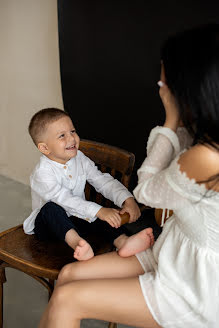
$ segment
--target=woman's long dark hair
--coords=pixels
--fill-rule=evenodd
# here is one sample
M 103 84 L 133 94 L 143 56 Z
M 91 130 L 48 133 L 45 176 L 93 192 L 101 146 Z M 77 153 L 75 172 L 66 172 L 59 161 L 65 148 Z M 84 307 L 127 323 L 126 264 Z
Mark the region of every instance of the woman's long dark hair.
M 163 62 L 165 73 L 166 83 L 175 97 L 178 103 L 181 118 L 185 127 L 194 139 L 194 144 L 200 143 L 212 146 L 215 150 L 219 151 L 219 24 L 211 24 L 188 30 L 171 37 L 165 42 L 161 50 L 161 58 Z M 214 177 L 218 182 L 219 174 Z

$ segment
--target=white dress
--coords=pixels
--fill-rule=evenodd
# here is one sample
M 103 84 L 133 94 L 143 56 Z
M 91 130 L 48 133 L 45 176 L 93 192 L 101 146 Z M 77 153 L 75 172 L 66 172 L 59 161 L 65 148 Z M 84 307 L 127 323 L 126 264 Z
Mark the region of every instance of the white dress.
M 163 127 L 157 127 L 152 130 L 147 143 L 147 157 L 138 171 L 139 182 L 134 192 L 137 201 L 155 208 L 171 209 L 175 212 L 172 217 L 167 220 L 159 237 L 152 248 L 136 255 L 145 271 L 139 278 L 145 300 L 155 320 L 161 327 L 176 328 L 219 328 L 219 193 L 207 190 L 204 184 L 197 184 L 194 179 L 189 179 L 186 174 L 181 172 L 178 162 L 179 155 L 191 144 L 191 140 L 184 128 L 179 128 L 176 135 L 171 129 Z

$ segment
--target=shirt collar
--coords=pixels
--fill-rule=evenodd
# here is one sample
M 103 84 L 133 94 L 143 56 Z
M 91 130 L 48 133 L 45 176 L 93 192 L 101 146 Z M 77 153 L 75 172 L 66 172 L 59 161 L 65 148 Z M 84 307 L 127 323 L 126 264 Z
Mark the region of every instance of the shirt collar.
M 64 166 L 68 166 L 72 164 L 73 164 L 74 160 L 75 162 L 75 157 L 72 158 L 64 164 L 59 163 L 48 158 L 47 156 L 43 155 L 42 156 L 43 160 L 47 161 L 48 162 L 54 166 L 61 168 L 64 168 Z

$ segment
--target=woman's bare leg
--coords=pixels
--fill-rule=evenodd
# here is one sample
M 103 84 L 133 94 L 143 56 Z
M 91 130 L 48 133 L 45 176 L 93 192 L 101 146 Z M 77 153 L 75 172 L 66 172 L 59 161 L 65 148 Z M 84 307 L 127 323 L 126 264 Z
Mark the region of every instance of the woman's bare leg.
M 91 279 L 114 278 L 122 278 L 137 277 L 145 272 L 144 271 L 141 265 L 135 256 L 124 258 L 121 257 L 115 252 L 108 253 L 96 256 L 91 259 L 87 261 L 70 263 L 65 266 L 60 272 L 56 286 L 77 280 Z
M 88 318 L 115 322 L 131 326 L 154 328 L 160 327 L 153 318 L 146 304 L 143 296 L 138 278 L 105 279 L 97 279 L 76 281 L 59 286 L 55 290 L 47 308 L 40 323 L 39 328 L 80 328 L 80 320 Z

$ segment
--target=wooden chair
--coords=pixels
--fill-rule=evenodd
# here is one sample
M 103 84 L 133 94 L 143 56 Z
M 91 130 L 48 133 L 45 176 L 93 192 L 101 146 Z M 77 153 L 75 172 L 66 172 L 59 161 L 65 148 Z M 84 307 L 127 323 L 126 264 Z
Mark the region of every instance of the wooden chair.
M 155 209 L 154 213 L 155 219 L 158 225 L 161 226 L 162 223 L 163 209 Z M 164 224 L 168 218 L 172 216 L 173 212 L 171 209 L 169 212 L 169 214 L 167 210 L 165 210 L 164 215 Z
M 34 235 L 26 235 L 23 231 L 22 224 L 0 233 L 0 328 L 3 328 L 3 285 L 6 281 L 5 268 L 11 267 L 21 271 L 32 277 L 38 281 L 48 289 L 50 298 L 54 287 L 54 282 L 57 278 L 60 271 L 63 266 L 68 263 L 73 262 L 73 253 L 71 248 L 64 242 L 46 242 L 38 241 Z M 101 143 L 87 140 L 81 140 L 80 145 L 80 150 L 87 156 L 93 160 L 102 172 L 108 172 L 128 187 L 134 164 L 135 158 L 133 154 L 122 149 Z M 95 245 L 94 249 L 96 254 L 104 253 L 112 250 L 112 245 L 107 243 L 102 234 L 97 236 L 92 235 L 88 241 Z M 85 192 L 87 200 L 93 200 L 102 205 L 110 207 L 112 203 L 101 195 L 95 192 L 88 183 Z M 109 328 L 118 327 L 113 323 L 109 323 Z

